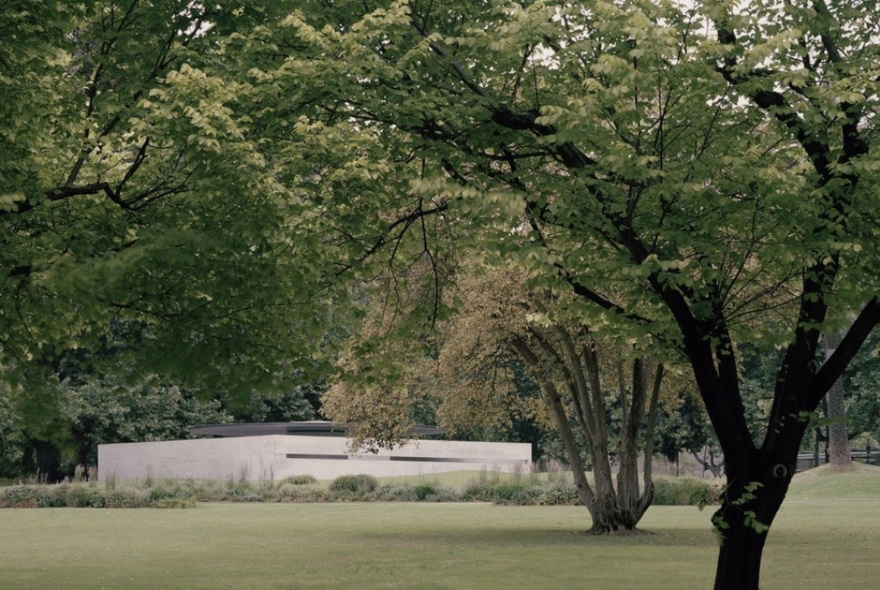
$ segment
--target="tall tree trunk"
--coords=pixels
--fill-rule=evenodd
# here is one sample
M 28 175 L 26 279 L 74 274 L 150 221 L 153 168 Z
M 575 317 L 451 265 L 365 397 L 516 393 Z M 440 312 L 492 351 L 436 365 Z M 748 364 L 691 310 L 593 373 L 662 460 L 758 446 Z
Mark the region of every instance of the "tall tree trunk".
M 25 451 L 25 457 L 23 460 L 23 466 L 26 471 L 32 471 L 39 480 L 48 483 L 55 483 L 59 482 L 64 478 L 64 474 L 60 471 L 61 452 L 57 445 L 50 442 L 28 437 L 28 441 L 30 448 Z
M 632 370 L 630 402 L 625 406 L 619 441 L 619 459 L 620 467 L 617 477 L 618 500 L 621 517 L 630 529 L 634 529 L 653 499 L 653 484 L 651 480 L 651 438 L 653 434 L 653 422 L 651 414 L 656 412 L 656 404 L 663 372 L 663 364 L 656 369 L 654 386 L 649 397 L 649 389 L 651 373 L 651 363 L 644 359 L 638 358 L 633 361 Z M 640 488 L 638 462 L 639 450 L 638 439 L 647 411 L 649 426 L 646 430 L 645 469 L 644 489 Z M 623 382 L 620 388 L 624 389 Z
M 728 473 L 728 487 L 722 497 L 722 504 L 712 519 L 721 543 L 717 564 L 714 590 L 758 590 L 762 556 L 768 532 L 782 504 L 794 472 L 794 457 L 783 460 L 760 459 L 752 473 Z
M 833 469 L 847 469 L 852 468 L 852 456 L 845 419 L 845 410 L 843 381 L 842 377 L 836 380 L 826 395 L 826 413 L 829 420 L 829 426 L 828 430 L 830 463 Z M 842 336 L 839 332 L 832 334 L 825 332 L 824 336 L 825 342 L 825 356 L 827 360 L 839 346 Z
M 578 492 L 579 499 L 588 509 L 594 522 L 596 518 L 594 511 L 594 493 L 586 478 L 586 470 L 579 451 L 575 436 L 557 390 L 552 382 L 543 382 L 541 388 L 545 399 L 550 406 L 559 431 L 562 438 L 572 471 L 574 483 Z
M 759 532 L 746 525 L 740 513 L 726 516 L 729 521 L 725 530 L 719 554 L 716 571 L 714 590 L 758 590 L 762 555 L 766 540 L 767 532 Z

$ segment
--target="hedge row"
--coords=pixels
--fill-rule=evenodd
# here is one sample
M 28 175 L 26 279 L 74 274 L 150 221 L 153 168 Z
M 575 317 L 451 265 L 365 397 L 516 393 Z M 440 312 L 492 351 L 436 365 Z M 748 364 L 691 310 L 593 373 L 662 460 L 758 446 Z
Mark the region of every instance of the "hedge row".
M 299 476 L 278 482 L 251 482 L 241 479 L 224 481 L 150 480 L 117 486 L 115 482 L 48 485 L 16 485 L 0 489 L 0 508 L 70 507 L 123 508 L 156 507 L 189 507 L 198 502 L 237 501 L 246 502 L 418 501 L 429 502 L 460 501 L 481 501 L 504 505 L 574 505 L 580 503 L 576 489 L 571 482 L 560 480 L 542 481 L 532 477 L 504 478 L 481 477 L 469 483 L 460 491 L 432 482 L 380 484 L 376 478 L 368 475 L 340 476 L 328 486 L 317 483 L 312 476 Z M 692 478 L 658 478 L 655 482 L 654 505 L 701 505 L 718 503 L 718 491 L 703 480 Z

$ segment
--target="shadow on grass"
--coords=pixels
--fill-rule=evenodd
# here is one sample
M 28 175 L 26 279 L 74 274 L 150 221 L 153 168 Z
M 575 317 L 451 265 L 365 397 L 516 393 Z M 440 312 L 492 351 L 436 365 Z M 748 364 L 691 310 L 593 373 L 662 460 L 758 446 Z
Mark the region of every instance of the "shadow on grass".
M 559 529 L 555 530 L 537 530 L 529 528 L 507 528 L 481 531 L 471 530 L 459 530 L 454 532 L 425 530 L 413 531 L 403 534 L 399 531 L 378 532 L 364 533 L 360 536 L 371 541 L 379 541 L 393 545 L 402 542 L 419 541 L 430 544 L 446 544 L 482 546 L 491 545 L 498 547 L 533 547 L 537 548 L 562 547 L 570 548 L 576 546 L 586 549 L 607 547 L 611 548 L 624 546 L 633 548 L 644 547 L 704 547 L 715 542 L 713 534 L 707 522 L 707 527 L 701 529 L 695 528 L 659 529 L 643 531 L 647 534 L 627 534 L 605 535 L 586 534 L 586 530 Z

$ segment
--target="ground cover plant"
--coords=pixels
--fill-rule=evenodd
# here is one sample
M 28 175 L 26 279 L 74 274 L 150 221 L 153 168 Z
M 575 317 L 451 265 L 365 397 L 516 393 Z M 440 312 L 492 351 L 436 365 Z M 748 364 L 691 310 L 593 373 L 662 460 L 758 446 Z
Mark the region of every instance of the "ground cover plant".
M 224 481 L 182 479 L 182 480 L 148 478 L 124 482 L 117 481 L 64 483 L 58 485 L 22 484 L 0 487 L 0 508 L 94 508 L 191 507 L 196 502 L 301 502 L 402 501 L 450 502 L 471 501 L 518 505 L 577 505 L 581 501 L 571 473 L 509 474 L 482 471 L 380 479 L 364 474 L 341 476 L 331 481 L 320 482 L 308 475 L 292 476 L 279 481 L 249 481 L 242 477 L 231 477 Z M 717 503 L 721 489 L 715 484 L 694 478 L 657 478 L 657 505 L 704 505 Z
M 587 587 L 598 589 L 700 589 L 710 586 L 713 577 L 704 565 L 718 551 L 705 513 L 693 507 L 651 507 L 641 526 L 655 534 L 616 538 L 583 535 L 582 508 L 567 506 L 502 506 L 485 503 L 386 503 L 339 502 L 315 504 L 249 503 L 208 503 L 191 510 L 0 510 L 0 587 L 7 589 L 46 587 L 59 580 L 70 590 L 100 588 L 222 589 L 227 588 L 345 588 L 508 589 L 546 587 Z M 796 476 L 789 498 L 771 534 L 764 584 L 776 590 L 873 587 L 878 570 L 872 551 L 852 551 L 852 547 L 872 548 L 880 522 L 880 470 L 867 468 L 848 475 L 812 473 Z M 813 499 L 819 487 L 825 490 L 824 498 Z

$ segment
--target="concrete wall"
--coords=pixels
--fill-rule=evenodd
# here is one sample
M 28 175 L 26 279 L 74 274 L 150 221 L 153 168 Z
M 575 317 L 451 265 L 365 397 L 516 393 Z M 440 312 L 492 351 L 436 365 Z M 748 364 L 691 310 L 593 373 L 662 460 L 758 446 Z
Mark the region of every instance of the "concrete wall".
M 380 450 L 377 454 L 349 452 L 349 440 L 343 437 L 270 435 L 239 437 L 98 445 L 98 478 L 104 481 L 111 472 L 119 480 L 144 478 L 148 475 L 164 478 L 223 479 L 243 477 L 252 481 L 265 480 L 279 480 L 292 475 L 311 475 L 319 479 L 332 479 L 340 475 L 367 473 L 378 477 L 427 474 L 459 470 L 480 470 L 529 473 L 531 469 L 531 445 L 527 443 L 501 443 L 423 440 L 412 442 L 392 450 Z

